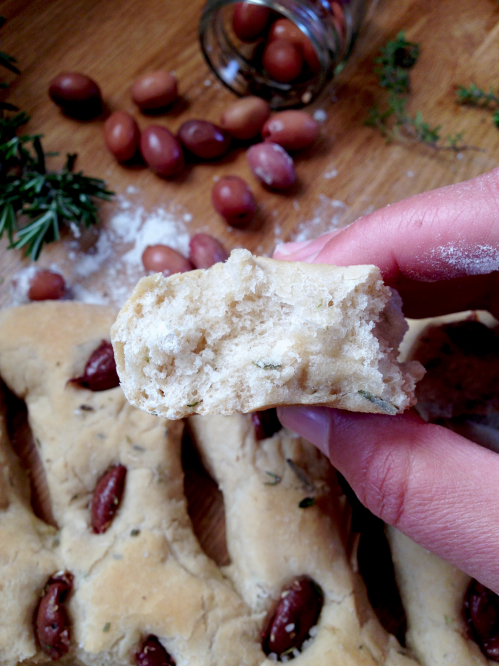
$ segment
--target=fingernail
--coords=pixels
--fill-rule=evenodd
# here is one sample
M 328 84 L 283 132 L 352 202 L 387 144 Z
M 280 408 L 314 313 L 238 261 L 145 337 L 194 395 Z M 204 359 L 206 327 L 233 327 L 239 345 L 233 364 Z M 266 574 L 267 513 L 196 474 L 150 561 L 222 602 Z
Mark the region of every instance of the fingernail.
M 313 263 L 315 258 L 320 254 L 321 250 L 319 250 L 307 255 L 300 258 L 300 261 L 304 263 Z
M 330 417 L 328 408 L 322 407 L 294 406 L 287 407 L 279 407 L 277 411 L 279 419 L 284 426 L 292 430 L 318 447 L 321 452 L 328 456 L 329 448 Z
M 299 242 L 293 242 L 283 243 L 278 246 L 275 251 L 273 255 L 281 255 L 286 256 L 294 253 L 304 248 L 313 243 L 315 239 L 307 241 Z

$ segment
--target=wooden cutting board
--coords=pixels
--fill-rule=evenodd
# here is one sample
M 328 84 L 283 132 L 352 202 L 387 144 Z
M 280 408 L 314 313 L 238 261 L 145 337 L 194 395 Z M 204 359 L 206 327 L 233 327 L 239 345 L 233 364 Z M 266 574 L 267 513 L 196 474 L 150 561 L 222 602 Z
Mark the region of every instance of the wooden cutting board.
M 189 233 L 208 232 L 220 239 L 230 249 L 239 246 L 260 253 L 271 253 L 277 240 L 293 240 L 298 232 L 310 237 L 351 222 L 367 212 L 422 191 L 468 179 L 496 167 L 499 156 L 499 132 L 486 111 L 456 106 L 454 86 L 474 82 L 484 88 L 499 88 L 499 4 L 490 0 L 379 0 L 369 23 L 363 27 L 351 59 L 336 80 L 308 110 L 323 110 L 326 116 L 317 145 L 296 157 L 298 184 L 287 194 L 270 193 L 253 180 L 241 148 L 212 163 L 192 165 L 176 181 L 161 180 L 143 166 L 126 167 L 116 163 L 104 146 L 102 128 L 105 116 L 86 124 L 66 117 L 47 98 L 49 80 L 62 71 L 82 71 L 93 77 L 102 88 L 107 112 L 122 109 L 132 113 L 142 129 L 154 122 L 176 131 L 183 121 L 200 117 L 217 123 L 223 110 L 236 98 L 215 79 L 203 60 L 197 40 L 197 27 L 204 0 L 49 0 L 3 0 L 0 11 L 8 19 L 1 31 L 1 50 L 16 56 L 22 75 L 4 74 L 11 86 L 3 97 L 32 115 L 25 132 L 43 133 L 45 150 L 78 153 L 77 168 L 92 176 L 104 178 L 117 195 L 126 196 L 127 188 L 136 188 L 135 203 L 148 211 L 157 206 L 176 207 L 192 216 Z M 379 134 L 364 125 L 368 109 L 383 98 L 372 70 L 378 49 L 403 29 L 410 40 L 421 42 L 421 59 L 412 72 L 411 114 L 419 111 L 431 125 L 441 124 L 443 136 L 463 131 L 466 143 L 486 149 L 466 152 L 438 151 L 419 145 L 387 145 Z M 218 490 L 202 469 L 191 446 L 185 446 L 184 458 L 191 515 L 203 547 L 218 563 L 226 563 L 222 501 Z M 256 228 L 246 231 L 229 230 L 211 207 L 210 194 L 216 176 L 238 174 L 250 182 L 260 206 Z M 144 72 L 164 68 L 177 74 L 181 96 L 168 112 L 151 118 L 140 114 L 130 100 L 129 89 L 133 81 Z M 0 244 L 0 308 L 10 302 L 9 284 L 13 274 L 29 263 L 17 251 L 8 251 L 5 239 Z M 395 592 L 384 583 L 372 589 L 373 601 L 389 626 L 400 634 L 402 625 Z M 371 522 L 371 544 L 366 561 L 371 563 L 373 579 L 383 580 L 378 567 L 388 566 L 380 537 L 380 528 Z M 74 282 L 66 244 L 58 243 L 43 251 L 39 264 L 64 263 L 68 281 Z M 105 229 L 116 208 L 117 202 L 101 206 L 101 228 Z M 85 281 L 86 287 L 104 291 L 99 271 Z

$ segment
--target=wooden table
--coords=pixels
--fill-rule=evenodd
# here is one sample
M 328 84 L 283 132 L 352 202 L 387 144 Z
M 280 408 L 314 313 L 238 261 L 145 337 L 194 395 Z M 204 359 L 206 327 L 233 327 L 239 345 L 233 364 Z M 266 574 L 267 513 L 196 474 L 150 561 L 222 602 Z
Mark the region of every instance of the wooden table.
M 380 0 L 369 24 L 363 28 L 351 59 L 333 85 L 310 107 L 310 111 L 324 110 L 326 117 L 318 143 L 295 158 L 299 183 L 290 193 L 278 194 L 267 191 L 252 178 L 242 148 L 215 162 L 190 166 L 178 180 L 161 180 L 143 166 L 126 167 L 116 163 L 103 144 L 102 118 L 84 124 L 66 117 L 47 99 L 48 82 L 61 71 L 83 71 L 99 82 L 109 111 L 124 109 L 134 114 L 141 128 L 156 122 L 175 131 L 184 120 L 201 117 L 215 122 L 234 97 L 210 73 L 202 57 L 197 39 L 197 25 L 204 0 L 4 0 L 0 11 L 8 20 L 1 32 L 2 50 L 17 57 L 21 76 L 5 75 L 11 85 L 6 98 L 33 116 L 25 131 L 43 133 L 45 150 L 79 153 L 77 168 L 104 179 L 118 195 L 127 196 L 127 187 L 138 188 L 132 205 L 142 205 L 147 212 L 157 206 L 176 206 L 193 217 L 187 228 L 191 234 L 207 230 L 231 248 L 241 246 L 260 253 L 271 253 L 276 241 L 315 236 L 337 226 L 348 224 L 367 212 L 416 193 L 470 178 L 497 166 L 499 154 L 499 130 L 493 126 L 489 112 L 456 106 L 454 86 L 473 82 L 486 89 L 499 86 L 499 5 L 492 0 Z M 466 143 L 485 148 L 485 152 L 436 151 L 422 145 L 388 145 L 378 133 L 364 125 L 367 109 L 383 98 L 372 70 L 378 48 L 402 29 L 410 39 L 421 43 L 422 55 L 412 74 L 411 114 L 419 110 L 431 125 L 441 124 L 443 135 L 464 131 Z M 217 490 L 193 459 L 193 452 L 186 447 L 187 488 L 191 511 L 204 549 L 220 563 L 227 560 L 223 534 L 223 509 Z M 250 181 L 260 206 L 257 228 L 247 231 L 229 230 L 211 207 L 210 194 L 214 177 L 235 173 Z M 151 118 L 140 114 L 132 104 L 128 88 L 141 73 L 163 68 L 176 72 L 180 85 L 180 97 L 168 113 Z M 10 303 L 9 283 L 13 274 L 28 263 L 17 251 L 6 251 L 6 240 L 0 242 L 0 307 Z M 68 280 L 73 282 L 67 244 L 57 243 L 43 251 L 39 264 L 46 267 L 53 262 L 64 266 Z M 103 229 L 116 209 L 117 203 L 102 205 L 101 224 Z M 86 279 L 85 286 L 99 290 L 103 276 L 98 272 Z

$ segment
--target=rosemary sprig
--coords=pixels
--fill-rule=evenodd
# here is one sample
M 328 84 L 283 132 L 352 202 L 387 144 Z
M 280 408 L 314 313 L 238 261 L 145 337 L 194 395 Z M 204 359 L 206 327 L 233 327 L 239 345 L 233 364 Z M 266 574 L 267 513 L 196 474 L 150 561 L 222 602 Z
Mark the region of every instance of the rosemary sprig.
M 19 75 L 20 71 L 14 63 L 17 62 L 15 58 L 3 52 L 0 52 L 0 65 L 14 73 Z M 0 110 L 18 111 L 17 107 L 9 103 L 4 101 L 0 101 Z M 9 87 L 9 84 L 5 82 L 0 82 L 0 89 L 5 89 Z M 6 20 L 4 17 L 0 16 L 0 28 L 3 26 Z
M 474 84 L 473 82 L 468 89 L 464 86 L 460 86 L 456 89 L 457 103 L 467 105 L 485 108 L 491 110 L 493 114 L 493 121 L 496 126 L 499 127 L 499 90 L 497 95 L 491 87 L 488 93 Z
M 109 200 L 114 194 L 108 190 L 104 181 L 86 176 L 81 172 L 73 173 L 76 154 L 67 154 L 64 167 L 57 171 L 47 171 L 45 159 L 58 153 L 45 153 L 41 141 L 42 136 L 35 134 L 18 136 L 17 131 L 30 119 L 26 113 L 20 112 L 10 116 L 5 115 L 5 111 L 17 111 L 16 107 L 5 102 L 0 102 L 0 240 L 5 233 L 9 240 L 9 248 L 25 248 L 25 254 L 33 260 L 38 259 L 43 245 L 60 238 L 61 224 L 67 224 L 76 228 L 80 226 L 88 227 L 97 222 L 97 209 L 94 198 Z M 13 57 L 0 52 L 0 65 L 15 73 L 19 73 Z M 9 84 L 1 83 L 0 88 L 7 88 Z M 6 21 L 0 16 L 0 27 Z
M 415 65 L 420 54 L 420 46 L 416 43 L 406 40 L 404 32 L 400 32 L 395 39 L 388 42 L 380 51 L 380 56 L 374 60 L 377 66 L 374 70 L 378 77 L 380 86 L 388 91 L 388 99 L 382 108 L 375 106 L 369 110 L 365 124 L 378 130 L 386 138 L 387 142 L 395 141 L 400 142 L 417 142 L 439 150 L 449 150 L 460 151 L 468 149 L 480 150 L 463 143 L 463 133 L 448 135 L 445 140 L 441 138 L 441 125 L 432 126 L 423 119 L 421 112 L 418 112 L 412 117 L 407 110 L 407 96 L 411 90 L 409 70 Z
M 36 261 L 44 244 L 60 239 L 61 224 L 89 227 L 97 222 L 97 209 L 94 198 L 109 200 L 113 193 L 107 189 L 104 181 L 86 176 L 81 172 L 73 173 L 76 155 L 68 154 L 63 168 L 58 171 L 46 171 L 46 155 L 43 149 L 40 135 L 11 136 L 21 122 L 26 122 L 28 117 L 21 113 L 8 120 L 1 118 L 0 126 L 0 239 L 5 232 L 9 239 L 9 248 L 25 249 L 25 255 Z

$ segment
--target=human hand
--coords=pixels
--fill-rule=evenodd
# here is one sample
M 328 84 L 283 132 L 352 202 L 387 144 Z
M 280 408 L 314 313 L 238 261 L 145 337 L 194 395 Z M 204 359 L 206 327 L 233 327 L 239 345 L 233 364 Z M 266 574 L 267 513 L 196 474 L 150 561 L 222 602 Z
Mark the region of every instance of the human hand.
M 313 443 L 330 458 L 332 463 L 346 478 L 364 505 L 386 522 L 395 526 L 425 548 L 433 551 L 499 594 L 499 456 L 442 427 L 426 423 L 414 413 L 392 416 L 360 414 L 320 407 L 293 406 L 278 409 L 280 422 Z M 374 264 L 380 268 L 386 283 L 398 289 L 403 299 L 406 317 L 426 317 L 472 309 L 486 309 L 499 318 L 499 168 L 469 181 L 412 197 L 364 217 L 350 226 L 307 243 L 291 243 L 278 246 L 274 255 L 276 259 L 343 265 Z

